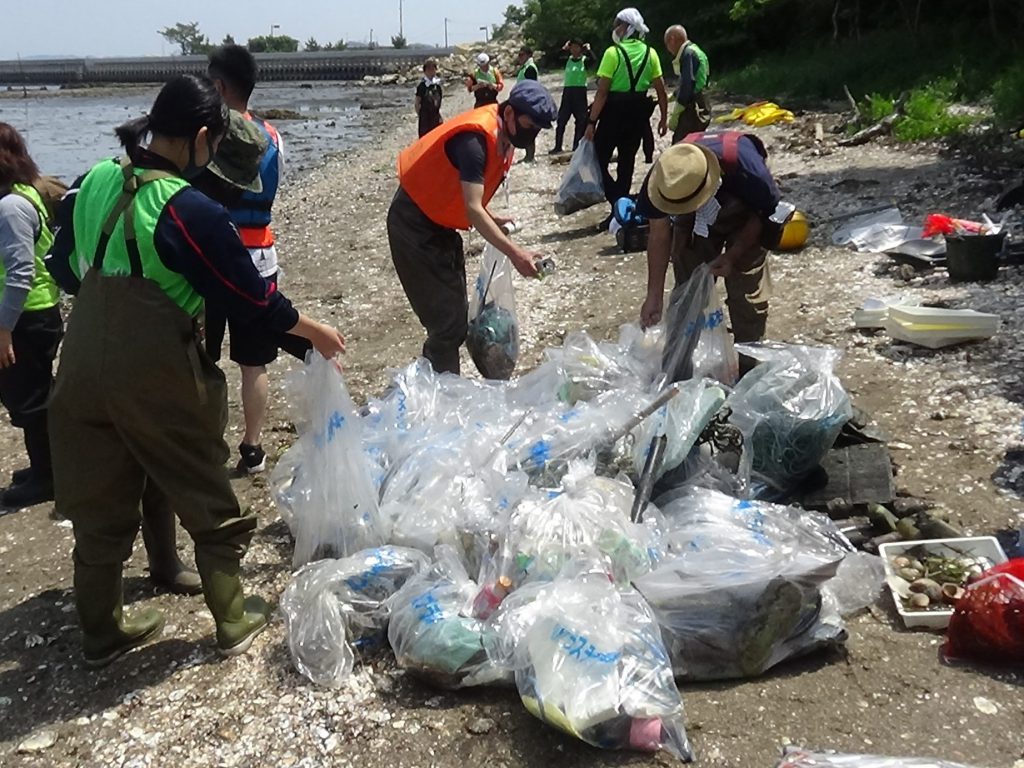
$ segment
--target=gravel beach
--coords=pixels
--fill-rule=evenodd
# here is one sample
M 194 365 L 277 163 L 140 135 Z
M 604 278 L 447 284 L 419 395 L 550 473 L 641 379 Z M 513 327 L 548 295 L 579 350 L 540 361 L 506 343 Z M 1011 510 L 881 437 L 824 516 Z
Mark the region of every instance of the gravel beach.
M 0 515 L 0 766 L 360 766 L 576 766 L 669 764 L 671 758 L 593 750 L 541 724 L 523 709 L 514 690 L 435 691 L 401 672 L 387 653 L 366 659 L 342 691 L 316 689 L 291 666 L 279 617 L 245 656 L 222 662 L 212 650 L 213 623 L 201 599 L 155 594 L 146 577 L 141 539 L 125 573 L 126 602 L 159 606 L 169 619 L 161 638 L 97 673 L 84 669 L 71 590 L 71 528 L 45 506 Z M 929 274 L 895 269 L 889 258 L 831 246 L 831 226 L 818 226 L 804 251 L 772 257 L 773 300 L 768 335 L 780 341 L 834 345 L 845 354 L 838 370 L 853 399 L 891 438 L 900 491 L 931 500 L 971 534 L 1020 528 L 1024 472 L 1017 463 L 1023 451 L 1024 269 L 1005 266 L 994 283 L 949 284 L 944 271 Z M 702 767 L 769 768 L 786 743 L 856 752 L 929 756 L 991 768 L 1024 767 L 1024 675 L 995 669 L 949 666 L 940 662 L 941 635 L 904 631 L 886 595 L 871 611 L 850 621 L 847 652 L 797 660 L 752 681 L 682 685 L 689 732 Z M 385 230 L 385 214 L 396 187 L 395 156 L 416 137 L 410 97 L 408 115 L 378 109 L 377 136 L 360 148 L 337 155 L 289 185 L 275 210 L 285 293 L 310 316 L 337 325 L 347 335 L 346 378 L 357 401 L 384 388 L 390 371 L 417 356 L 424 337 L 393 272 Z M 514 165 L 507 189 L 491 206 L 520 220 L 517 239 L 555 259 L 559 271 L 543 281 L 515 282 L 523 335 L 520 370 L 527 370 L 572 330 L 586 328 L 598 340 L 615 336 L 620 325 L 637 319 L 645 287 L 645 256 L 619 254 L 610 235 L 594 229 L 606 212 L 595 208 L 561 219 L 552 210 L 553 193 L 566 166 L 549 162 L 550 134 L 538 141 L 538 162 Z M 760 129 L 785 196 L 816 220 L 894 200 L 910 221 L 937 210 L 974 219 L 1011 176 L 1009 165 L 991 165 L 925 145 L 840 148 L 828 129 L 838 117 L 827 113 L 800 115 L 795 123 Z M 851 313 L 865 299 L 905 293 L 923 302 L 1000 314 L 999 334 L 987 342 L 931 351 L 852 330 Z M 259 529 L 243 566 L 248 588 L 275 602 L 290 578 L 291 538 L 274 508 L 265 475 L 234 481 L 239 498 L 259 514 Z M 271 368 L 273 396 L 264 445 L 273 460 L 294 440 L 283 382 L 293 362 L 282 358 Z M 0 427 L 0 478 L 22 464 L 19 435 L 5 421 Z M 237 368 L 230 367 L 232 418 L 227 443 L 237 446 L 241 423 Z M 467 271 L 476 274 L 481 239 L 467 235 Z M 465 93 L 449 94 L 445 114 L 470 105 Z M 191 559 L 191 544 L 182 532 L 179 547 Z M 814 138 L 818 121 L 826 128 L 824 140 Z

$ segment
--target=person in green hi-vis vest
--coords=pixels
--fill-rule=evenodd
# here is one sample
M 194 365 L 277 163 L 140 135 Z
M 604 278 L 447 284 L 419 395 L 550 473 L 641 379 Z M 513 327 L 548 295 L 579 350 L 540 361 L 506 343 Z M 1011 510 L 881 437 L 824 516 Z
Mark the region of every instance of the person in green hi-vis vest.
M 240 510 L 224 466 L 230 454 L 224 439 L 227 414 L 226 379 L 203 348 L 201 322 L 205 301 L 217 304 L 229 318 L 261 327 L 269 334 L 288 333 L 307 339 L 328 360 L 345 351 L 342 334 L 297 312 L 285 296 L 261 277 L 226 210 L 191 185 L 213 158 L 228 127 L 229 112 L 209 78 L 183 74 L 165 83 L 148 114 L 116 129 L 127 157 L 102 161 L 75 183 L 58 212 L 61 226 L 47 262 L 51 275 L 78 294 L 69 320 L 49 410 L 56 504 L 74 526 L 74 596 L 82 629 L 85 665 L 100 668 L 159 634 L 164 618 L 152 608 L 128 618 L 123 611 L 122 569 L 140 527 L 140 501 L 147 483 L 155 483 L 192 537 L 205 600 L 215 622 L 217 651 L 226 657 L 244 653 L 267 624 L 271 606 L 261 598 L 244 594 L 239 568 L 257 523 L 254 513 Z
M 37 188 L 41 176 L 18 131 L 6 123 L 0 123 L 0 399 L 9 414 L 11 423 L 22 431 L 30 466 L 13 473 L 10 487 L 0 495 L 0 507 L 20 508 L 53 500 L 53 478 L 48 431 L 47 401 L 51 390 L 53 365 L 63 333 L 63 323 L 59 306 L 59 290 L 44 265 L 43 259 L 53 241 L 47 208 Z
M 533 57 L 534 52 L 532 48 L 524 45 L 520 50 L 517 57 L 517 63 L 519 66 L 517 73 L 517 83 L 526 80 L 539 81 L 539 69 L 536 64 Z M 523 161 L 530 163 L 535 162 L 536 143 L 532 142 L 525 149 L 525 156 Z
M 588 60 L 593 56 L 589 45 L 577 37 L 566 42 L 562 49 L 570 54 L 565 67 L 564 84 L 556 127 L 555 146 L 548 154 L 560 154 L 563 150 L 564 133 L 570 118 L 574 119 L 574 134 L 572 148 L 575 151 L 586 130 L 588 109 L 588 74 L 587 70 Z
M 705 131 L 711 122 L 711 106 L 706 94 L 710 76 L 709 60 L 706 54 L 697 44 L 689 40 L 686 29 L 681 25 L 673 25 L 666 30 L 664 38 L 666 47 L 673 57 L 673 68 L 679 79 L 675 100 L 670 116 L 669 126 L 673 131 L 673 143 L 677 143 L 690 134 Z

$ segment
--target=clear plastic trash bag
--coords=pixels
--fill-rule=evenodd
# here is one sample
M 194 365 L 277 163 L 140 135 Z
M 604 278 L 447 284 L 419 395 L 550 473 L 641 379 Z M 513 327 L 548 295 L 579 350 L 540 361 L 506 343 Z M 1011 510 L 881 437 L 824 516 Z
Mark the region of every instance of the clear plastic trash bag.
M 290 652 L 296 668 L 315 684 L 339 688 L 351 673 L 354 662 L 354 649 L 369 649 L 380 645 L 384 640 L 388 614 L 383 601 L 398 590 L 410 577 L 427 569 L 431 562 L 419 551 L 397 547 L 385 546 L 363 551 L 340 560 L 323 560 L 308 564 L 296 572 L 281 598 L 280 605 Z
M 617 583 L 625 584 L 651 569 L 656 550 L 650 530 L 629 520 L 635 491 L 632 484 L 624 481 L 595 475 L 594 461 L 577 460 L 570 463 L 561 490 L 538 491 L 528 496 L 511 511 L 498 553 L 481 579 L 483 588 L 513 590 L 527 583 L 555 580 L 567 566 L 585 564 L 600 568 Z
M 431 684 L 448 689 L 485 685 L 510 681 L 509 673 L 494 666 L 486 650 L 497 642 L 497 636 L 489 624 L 469 615 L 470 607 L 478 590 L 475 583 L 470 579 L 453 548 L 440 545 L 436 551 L 436 562 L 432 568 L 408 581 L 387 603 L 390 614 L 388 639 L 399 666 Z
M 728 330 L 724 308 L 715 286 L 715 279 L 707 264 L 700 264 L 686 282 L 676 286 L 671 293 L 664 323 L 665 335 L 662 369 L 670 382 L 684 381 L 693 378 L 712 378 L 730 386 L 738 379 L 738 360 L 731 335 Z
M 835 348 L 790 345 L 774 343 L 736 345 L 740 352 L 761 361 L 738 382 L 725 405 L 733 412 L 729 421 L 743 433 L 743 448 L 740 475 L 756 482 L 762 481 L 781 491 L 791 490 L 818 465 L 833 445 L 843 426 L 852 416 L 851 400 L 833 370 L 841 355 Z
M 816 752 L 796 747 L 788 747 L 783 757 L 775 768 L 971 768 L 962 764 L 927 758 L 903 758 L 831 752 Z
M 655 617 L 643 598 L 633 589 L 618 590 L 603 573 L 591 573 L 526 587 L 509 595 L 492 620 L 502 641 L 490 649 L 496 664 L 514 671 L 516 685 L 524 705 L 535 717 L 591 745 L 607 749 L 664 750 L 684 760 L 692 760 L 692 751 L 685 732 L 683 706 Z
M 338 368 L 317 353 L 313 353 L 304 368 L 290 380 L 292 389 L 306 408 L 306 417 L 299 426 L 298 450 L 291 464 L 294 471 L 292 487 L 286 491 L 291 508 L 291 530 L 295 538 L 293 565 L 297 567 L 324 557 L 342 557 L 384 544 L 388 533 L 380 515 L 377 492 L 362 443 L 362 423 Z
M 568 215 L 606 201 L 603 185 L 601 169 L 593 142 L 584 140 L 580 142 L 571 159 L 569 165 L 557 191 L 554 209 L 557 215 Z
M 519 325 L 515 305 L 511 262 L 490 243 L 485 246 L 481 259 L 481 269 L 475 283 L 470 299 L 468 332 L 466 342 L 467 348 L 476 367 L 484 378 L 506 380 L 510 378 L 519 357 Z
M 844 560 L 854 549 L 827 517 L 791 507 L 736 499 L 717 492 L 691 487 L 672 500 L 662 500 L 661 521 L 667 553 L 653 571 L 633 582 L 657 613 L 677 676 L 694 680 L 713 680 L 757 676 L 783 660 L 843 642 L 847 636 L 834 600 L 823 600 L 822 587 L 836 575 Z

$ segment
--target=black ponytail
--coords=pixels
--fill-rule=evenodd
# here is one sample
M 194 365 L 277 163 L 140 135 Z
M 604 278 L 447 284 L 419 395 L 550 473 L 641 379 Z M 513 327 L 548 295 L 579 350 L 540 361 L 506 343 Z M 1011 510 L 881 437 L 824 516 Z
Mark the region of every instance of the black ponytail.
M 172 138 L 192 138 L 201 128 L 206 127 L 212 139 L 223 135 L 226 131 L 229 119 L 228 110 L 210 79 L 204 76 L 183 75 L 172 78 L 164 85 L 154 103 L 149 115 L 129 121 L 114 130 L 130 157 L 138 147 L 145 135 L 150 132 Z
M 115 129 L 115 133 L 128 155 L 132 156 L 138 148 L 146 134 L 150 132 L 150 117 L 146 115 L 141 117 L 131 120 L 119 126 Z

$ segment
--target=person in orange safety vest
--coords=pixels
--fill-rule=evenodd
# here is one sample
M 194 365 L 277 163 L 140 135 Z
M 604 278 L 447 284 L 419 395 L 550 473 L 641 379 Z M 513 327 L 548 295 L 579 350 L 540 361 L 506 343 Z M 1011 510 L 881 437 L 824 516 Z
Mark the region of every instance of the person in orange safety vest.
M 460 231 L 475 228 L 485 240 L 504 254 L 523 277 L 536 277 L 539 255 L 514 244 L 501 228 L 512 221 L 492 214 L 487 207 L 509 170 L 515 148 L 525 148 L 534 142 L 539 131 L 551 127 L 558 110 L 548 91 L 535 80 L 523 80 L 512 89 L 506 102 L 479 107 L 449 120 L 404 150 L 398 157 L 399 188 L 388 211 L 387 226 L 392 261 L 413 310 L 428 334 L 422 352 L 437 372 L 459 373 L 459 349 L 468 334 L 468 315 L 465 262 Z

